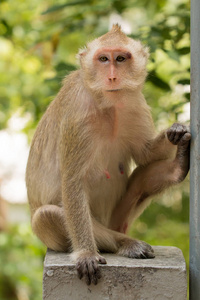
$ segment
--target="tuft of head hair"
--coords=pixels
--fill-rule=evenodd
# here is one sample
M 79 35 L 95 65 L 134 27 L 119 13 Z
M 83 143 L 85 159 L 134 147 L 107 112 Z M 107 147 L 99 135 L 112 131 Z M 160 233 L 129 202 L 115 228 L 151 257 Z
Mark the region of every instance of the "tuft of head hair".
M 112 27 L 113 28 L 109 31 L 117 32 L 121 32 L 122 30 L 121 31 L 121 26 L 117 23 L 118 24 L 113 24 Z
M 106 43 L 106 44 L 110 43 L 109 44 L 114 46 L 118 43 L 119 39 L 123 44 L 127 44 L 128 43 L 128 39 L 127 35 L 123 32 L 120 25 L 118 24 L 114 24 L 111 30 L 99 38 L 99 39 L 102 44 Z
M 112 29 L 102 36 L 88 43 L 87 46 L 82 49 L 80 49 L 78 54 L 77 58 L 81 59 L 81 56 L 85 56 L 87 54 L 88 50 L 92 51 L 92 49 L 96 49 L 101 46 L 103 46 L 120 46 L 122 42 L 125 45 L 127 45 L 129 40 L 125 33 L 121 30 L 121 26 L 118 24 L 114 24 L 112 27 Z M 120 41 L 120 45 L 119 45 L 119 41 Z

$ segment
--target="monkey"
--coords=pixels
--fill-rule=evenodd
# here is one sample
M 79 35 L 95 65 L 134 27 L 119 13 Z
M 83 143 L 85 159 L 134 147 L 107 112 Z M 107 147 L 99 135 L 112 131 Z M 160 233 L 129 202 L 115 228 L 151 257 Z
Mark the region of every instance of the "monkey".
M 131 224 L 143 211 L 150 203 L 152 196 L 160 193 L 165 189 L 184 180 L 189 170 L 189 151 L 191 135 L 188 128 L 184 125 L 177 123 L 157 135 L 150 109 L 143 95 L 142 90 L 147 74 L 146 67 L 150 51 L 139 41 L 130 38 L 122 31 L 120 26 L 116 24 L 105 34 L 88 43 L 86 47 L 80 50 L 78 56 L 81 67 L 64 78 L 63 84 L 57 96 L 50 104 L 39 123 L 32 141 L 26 171 L 26 179 L 27 191 L 31 214 L 31 222 L 33 231 L 47 247 L 56 251 L 69 252 L 74 260 L 79 279 L 84 278 L 87 285 L 97 284 L 101 277 L 100 264 L 107 264 L 101 252 L 108 252 L 127 257 L 139 259 L 155 257 L 152 247 L 144 241 L 134 239 L 126 235 L 127 230 Z

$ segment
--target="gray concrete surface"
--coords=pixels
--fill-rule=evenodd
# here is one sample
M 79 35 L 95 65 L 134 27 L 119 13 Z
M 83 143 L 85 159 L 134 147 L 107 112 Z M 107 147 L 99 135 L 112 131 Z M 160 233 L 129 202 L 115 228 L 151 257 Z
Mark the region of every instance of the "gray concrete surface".
M 184 258 L 180 249 L 173 247 L 165 247 L 155 246 L 154 249 L 156 257 L 153 259 L 143 260 L 145 259 L 132 259 L 119 256 L 112 254 L 103 254 L 107 261 L 107 265 L 100 265 L 102 273 L 102 277 L 96 286 L 93 285 L 87 286 L 83 280 L 79 280 L 76 273 L 75 267 L 70 258 L 69 254 L 63 253 L 58 253 L 48 250 L 46 256 L 44 264 L 43 285 L 43 300 L 124 300 L 187 300 L 187 288 L 186 267 Z

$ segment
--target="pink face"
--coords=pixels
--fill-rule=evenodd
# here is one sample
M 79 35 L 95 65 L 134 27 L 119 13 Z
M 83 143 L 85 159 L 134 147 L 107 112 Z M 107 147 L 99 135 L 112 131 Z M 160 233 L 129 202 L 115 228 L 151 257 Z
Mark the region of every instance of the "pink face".
M 125 75 L 129 68 L 131 60 L 133 59 L 131 53 L 129 52 L 125 49 L 118 47 L 119 48 L 114 48 L 108 47 L 110 48 L 102 48 L 96 51 L 96 52 L 93 59 L 94 60 L 94 64 L 96 67 L 97 73 L 101 79 L 101 82 L 103 77 L 104 84 L 104 88 L 106 92 L 115 92 L 119 91 L 123 89 L 123 75 Z

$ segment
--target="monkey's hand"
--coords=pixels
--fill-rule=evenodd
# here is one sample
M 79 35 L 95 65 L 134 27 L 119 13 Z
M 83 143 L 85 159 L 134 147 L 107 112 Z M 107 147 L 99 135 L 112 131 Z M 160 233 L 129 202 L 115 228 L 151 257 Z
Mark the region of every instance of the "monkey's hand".
M 149 258 L 155 258 L 154 251 L 150 245 L 144 242 L 139 240 L 129 239 L 127 238 L 119 249 L 117 253 L 118 254 L 126 257 L 139 259 L 142 258 L 144 259 Z
M 105 264 L 107 263 L 104 257 L 101 256 L 97 253 L 93 253 L 88 251 L 84 251 L 86 252 L 81 253 L 77 259 L 76 262 L 76 268 L 78 275 L 79 279 L 82 279 L 84 276 L 87 285 L 90 285 L 92 282 L 95 286 L 97 284 L 99 279 L 101 278 L 101 274 L 100 269 L 98 264 Z
M 187 150 L 189 144 L 190 138 L 191 140 L 191 135 L 189 131 L 189 128 L 186 126 L 178 123 L 174 123 L 167 131 L 167 136 L 169 140 L 172 144 L 177 145 L 184 146 L 185 150 Z
M 176 156 L 174 161 L 177 165 L 178 169 L 180 170 L 177 182 L 181 182 L 186 176 L 189 170 L 189 163 L 190 145 L 191 135 L 188 128 L 184 125 L 182 125 L 178 123 L 174 123 L 167 131 L 167 135 L 170 142 L 173 144 L 178 146 Z

